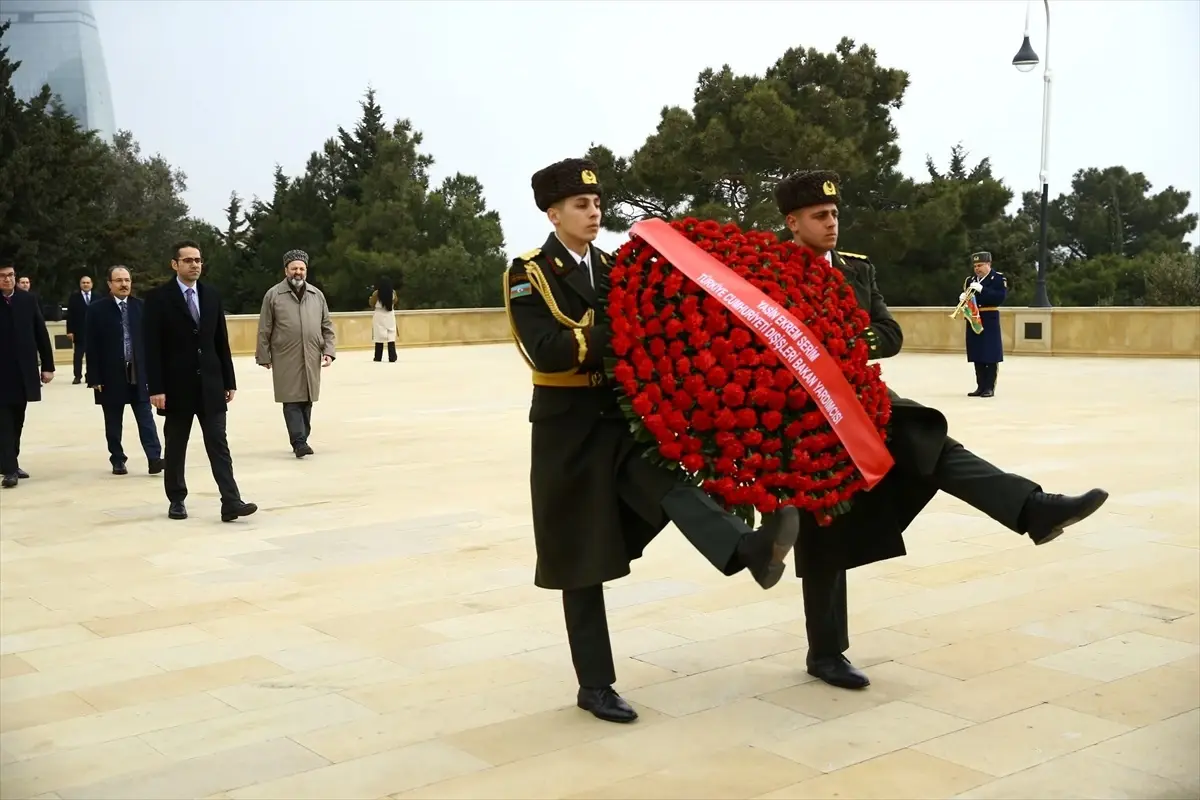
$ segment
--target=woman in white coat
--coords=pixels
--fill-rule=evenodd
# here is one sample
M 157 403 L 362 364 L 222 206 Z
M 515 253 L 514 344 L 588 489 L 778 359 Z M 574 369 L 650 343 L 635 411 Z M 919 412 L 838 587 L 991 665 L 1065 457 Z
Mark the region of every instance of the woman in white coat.
M 373 308 L 372 327 L 372 339 L 374 343 L 374 361 L 381 362 L 384 344 L 387 344 L 389 362 L 397 361 L 396 341 L 397 331 L 395 311 L 399 299 L 393 288 L 391 280 L 385 276 L 380 278 L 369 300 L 369 307 Z

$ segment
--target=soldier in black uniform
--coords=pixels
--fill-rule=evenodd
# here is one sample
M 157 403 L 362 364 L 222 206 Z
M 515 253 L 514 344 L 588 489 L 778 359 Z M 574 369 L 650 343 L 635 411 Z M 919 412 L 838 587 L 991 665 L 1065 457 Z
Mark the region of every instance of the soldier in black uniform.
M 1006 473 L 977 456 L 947 435 L 948 422 L 940 412 L 889 392 L 894 407 L 886 442 L 896 464 L 873 490 L 858 495 L 851 511 L 826 528 L 819 528 L 809 515 L 803 515 L 796 556 L 797 574 L 802 580 L 809 649 L 807 659 L 808 673 L 841 688 L 864 688 L 870 681 L 842 655 L 849 647 L 847 614 L 846 569 L 907 554 L 902 533 L 939 490 L 954 496 L 1040 546 L 1098 510 L 1109 494 L 1098 488 L 1076 497 L 1043 493 L 1039 485 L 1019 475 Z M 838 174 L 826 170 L 796 173 L 780 182 L 775 192 L 778 208 L 795 240 L 827 257 L 853 287 L 860 307 L 869 313 L 871 322 L 865 333 L 872 359 L 895 357 L 901 350 L 904 335 L 876 285 L 876 269 L 867 256 L 836 250 L 840 194 Z
M 698 488 L 679 481 L 677 472 L 656 466 L 642 456 L 647 447 L 635 441 L 601 366 L 608 345 L 609 329 L 597 298 L 606 288 L 612 257 L 590 244 L 599 232 L 601 189 L 594 162 L 572 158 L 542 169 L 531 178 L 536 205 L 555 227 L 542 247 L 516 258 L 504 276 L 506 307 L 515 342 L 532 371 L 534 388 L 529 419 L 532 424 L 531 483 L 533 523 L 537 556 L 535 586 L 561 590 L 569 642 L 579 685 L 577 705 L 604 720 L 629 723 L 638 715 L 612 688 L 616 678 L 605 610 L 602 584 L 630 574 L 630 563 L 669 522 L 674 522 L 688 539 L 717 569 L 730 576 L 746 567 L 763 588 L 774 586 L 782 575 L 785 559 L 797 540 L 800 514 L 792 507 L 773 515 L 755 532 Z
M 965 280 L 960 301 L 965 300 L 968 291 L 972 291 L 979 308 L 982 330 L 977 334 L 968 321 L 964 322 L 967 360 L 974 364 L 977 383 L 976 390 L 967 394 L 972 397 L 994 397 L 999 363 L 1003 361 L 1003 348 L 999 308 L 1006 298 L 1008 286 L 1005 276 L 991 267 L 992 257 L 989 252 L 978 252 L 971 255 L 974 273 Z

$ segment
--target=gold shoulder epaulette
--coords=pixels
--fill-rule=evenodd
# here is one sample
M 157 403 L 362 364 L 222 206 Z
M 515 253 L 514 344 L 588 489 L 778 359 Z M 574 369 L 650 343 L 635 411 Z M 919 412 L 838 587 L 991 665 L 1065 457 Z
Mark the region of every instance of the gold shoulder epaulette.
M 526 252 L 519 256 L 519 260 L 524 261 L 530 261 L 537 257 L 542 251 L 540 247 Z
M 840 255 L 844 257 L 857 259 L 865 261 L 869 261 L 870 260 L 868 256 L 861 254 L 853 253 L 841 250 L 837 251 Z

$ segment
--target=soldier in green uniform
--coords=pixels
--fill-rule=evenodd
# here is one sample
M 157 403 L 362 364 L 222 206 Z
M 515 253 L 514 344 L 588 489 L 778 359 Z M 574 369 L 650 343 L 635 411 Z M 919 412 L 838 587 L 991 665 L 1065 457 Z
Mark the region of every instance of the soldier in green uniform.
M 1100 508 L 1109 495 L 1098 488 L 1078 496 L 1049 495 L 1030 479 L 999 470 L 948 436 L 948 422 L 940 412 L 889 392 L 894 406 L 886 442 L 896 464 L 877 486 L 856 498 L 853 509 L 828 528 L 818 528 L 814 519 L 805 514 L 797 547 L 796 570 L 802 581 L 809 649 L 806 662 L 809 674 L 841 688 L 864 688 L 870 681 L 843 656 L 849 647 L 846 570 L 906 554 L 903 532 L 939 490 L 956 497 L 1019 534 L 1027 534 L 1036 545 L 1047 543 Z M 796 242 L 813 249 L 841 271 L 855 292 L 860 307 L 870 314 L 870 325 L 864 333 L 873 359 L 894 357 L 902 350 L 903 334 L 876 285 L 876 269 L 867 256 L 837 250 L 840 191 L 837 173 L 811 170 L 789 176 L 774 191 L 778 208 Z
M 777 584 L 798 535 L 800 514 L 791 508 L 774 515 L 755 532 L 696 487 L 679 481 L 677 472 L 656 466 L 641 456 L 647 448 L 635 441 L 601 365 L 610 330 L 599 301 L 613 259 L 592 244 L 600 229 L 602 189 L 594 162 L 570 158 L 540 170 L 531 178 L 535 203 L 555 228 L 541 247 L 516 258 L 504 276 L 506 307 L 514 340 L 532 372 L 533 392 L 529 419 L 532 424 L 531 497 L 537 560 L 534 585 L 561 591 L 569 643 L 579 686 L 577 705 L 604 720 L 629 723 L 637 714 L 613 688 L 616 678 L 604 604 L 603 584 L 630 574 L 630 563 L 670 521 L 714 566 L 728 576 L 746 568 L 764 589 Z
M 974 364 L 977 386 L 968 396 L 989 398 L 994 396 L 999 365 L 1003 360 L 1003 347 L 999 308 L 1006 298 L 1008 288 L 1006 276 L 992 268 L 992 255 L 988 252 L 972 253 L 973 274 L 965 280 L 960 301 L 965 300 L 969 291 L 973 292 L 978 307 L 982 330 L 976 333 L 968 320 L 964 321 L 967 360 Z

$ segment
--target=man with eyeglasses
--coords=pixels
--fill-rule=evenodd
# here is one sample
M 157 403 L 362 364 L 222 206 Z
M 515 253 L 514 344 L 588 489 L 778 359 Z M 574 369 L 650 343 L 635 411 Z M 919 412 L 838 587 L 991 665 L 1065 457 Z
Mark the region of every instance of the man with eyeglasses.
M 179 521 L 188 517 L 184 501 L 188 493 L 184 475 L 186 452 L 194 418 L 198 420 L 212 473 L 220 492 L 222 522 L 231 522 L 256 512 L 257 505 L 243 501 L 234 477 L 226 430 L 227 409 L 237 390 L 222 300 L 213 286 L 199 283 L 203 263 L 198 243 L 186 239 L 173 246 L 171 265 L 177 276 L 148 294 L 145 304 L 146 375 L 151 404 L 164 419 L 165 459 L 164 487 L 169 503 L 168 517 Z

